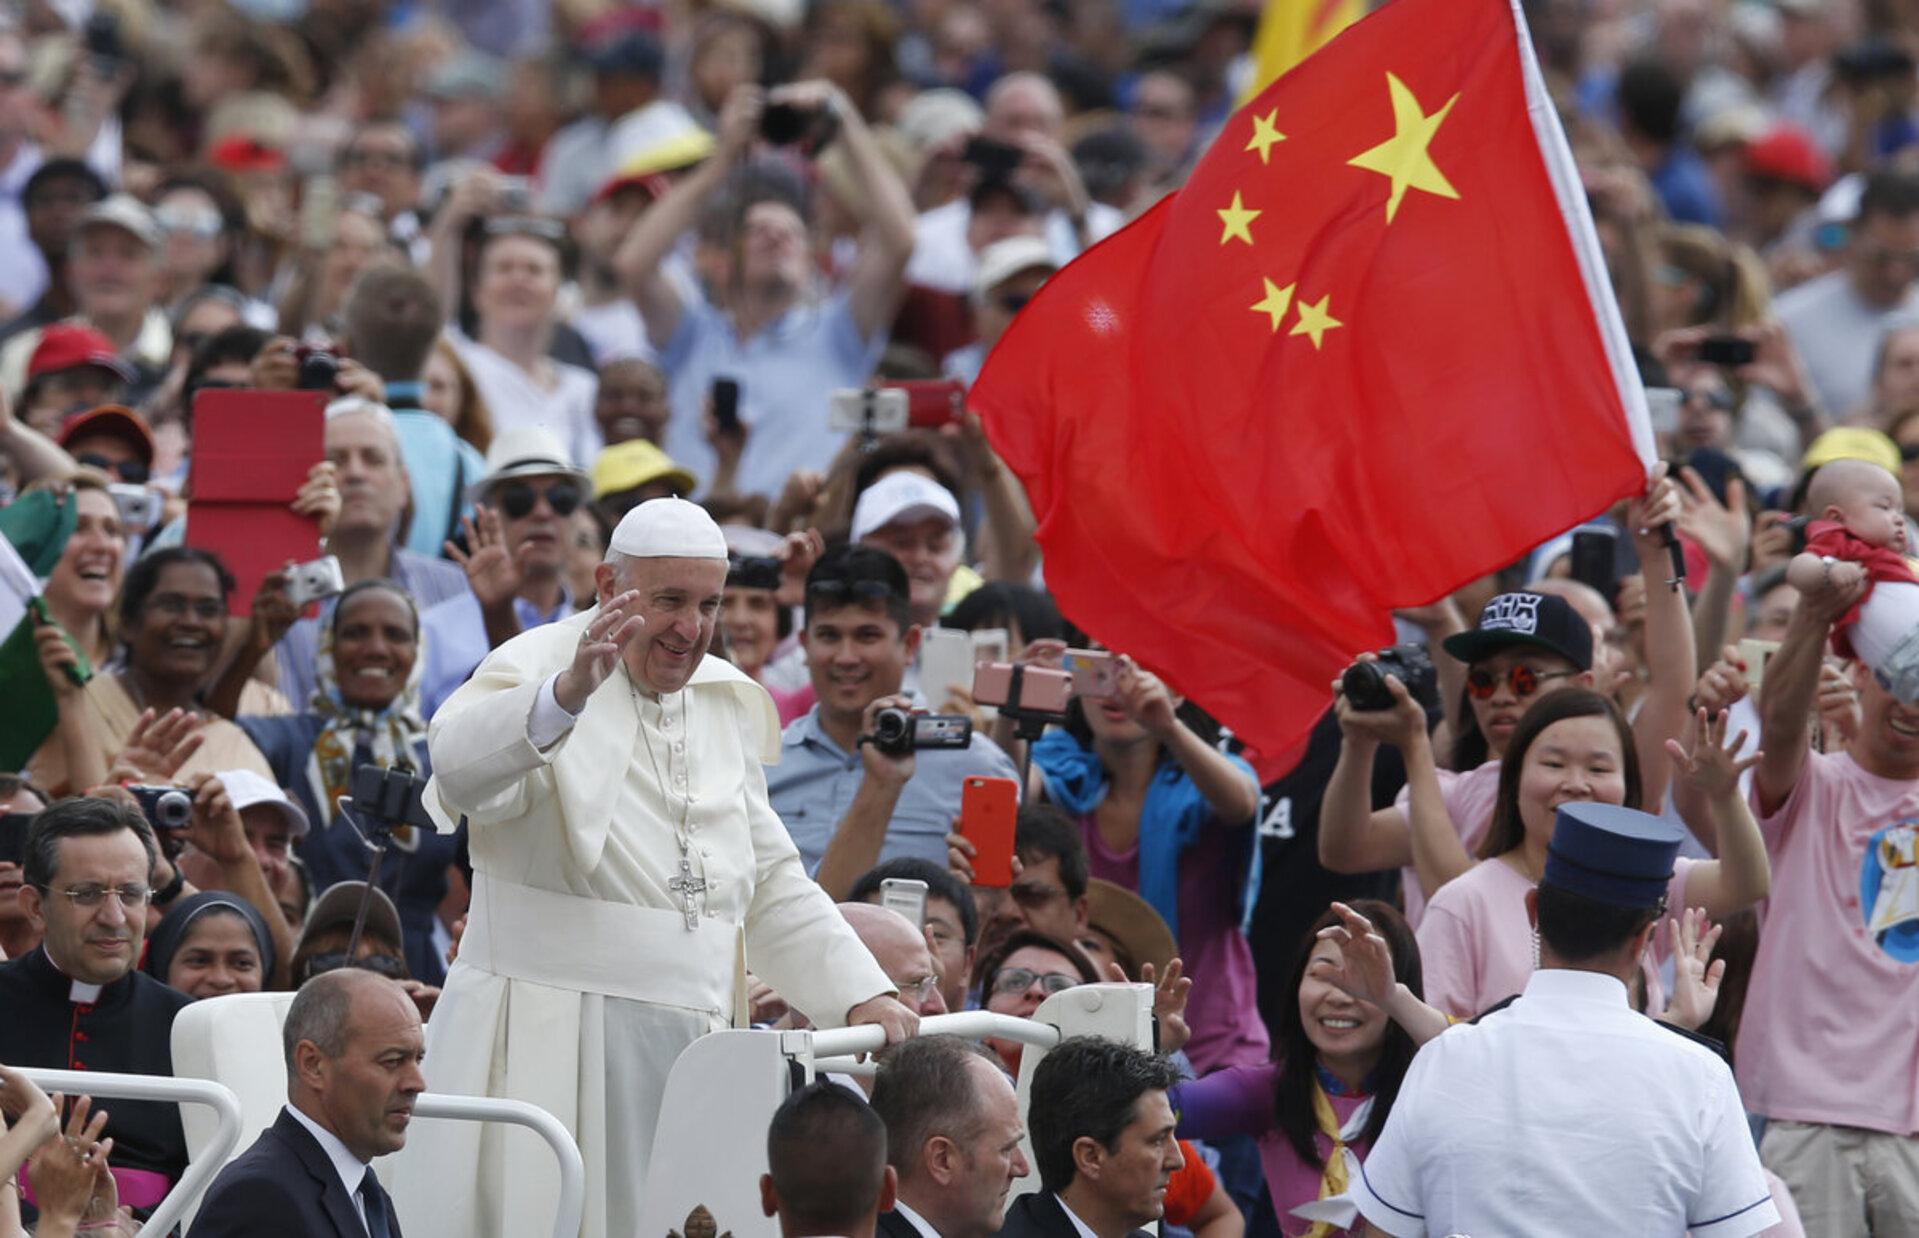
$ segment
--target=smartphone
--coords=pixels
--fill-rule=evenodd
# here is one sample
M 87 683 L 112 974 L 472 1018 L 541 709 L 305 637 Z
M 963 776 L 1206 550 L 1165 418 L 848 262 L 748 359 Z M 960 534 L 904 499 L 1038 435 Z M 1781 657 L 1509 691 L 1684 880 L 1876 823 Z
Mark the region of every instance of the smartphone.
M 1073 676 L 1066 672 L 1022 664 L 1020 699 L 1017 706 L 1022 711 L 1064 715 L 1073 694 Z M 1011 690 L 1013 664 L 1004 662 L 980 662 L 974 668 L 973 693 L 976 704 L 1008 706 Z
M 957 379 L 907 380 L 885 383 L 881 389 L 905 391 L 907 397 L 908 423 L 913 428 L 934 429 L 960 423 L 964 412 L 963 400 L 965 385 Z
M 0 863 L 23 864 L 26 851 L 26 841 L 29 830 L 37 814 L 31 813 L 7 813 L 0 816 Z
M 1009 778 L 970 776 L 963 781 L 959 833 L 973 843 L 975 850 L 973 861 L 975 885 L 1005 889 L 1012 884 L 1012 862 L 1018 814 L 1017 781 Z
M 1738 656 L 1745 664 L 1745 676 L 1752 695 L 1756 698 L 1763 682 L 1766 666 L 1771 656 L 1779 650 L 1780 642 L 1748 638 L 1738 642 L 1736 648 Z
M 1010 637 L 1008 630 L 1004 628 L 983 628 L 972 631 L 973 662 L 1005 662 L 1009 659 Z
M 1651 430 L 1656 434 L 1677 434 L 1679 414 L 1683 405 L 1684 393 L 1675 388 L 1665 387 L 1647 387 L 1645 393 Z
M 308 177 L 302 186 L 299 221 L 301 245 L 310 251 L 325 251 L 332 247 L 336 238 L 338 219 L 341 207 L 341 194 L 337 180 L 328 173 Z
M 982 136 L 975 136 L 968 141 L 962 151 L 962 160 L 979 168 L 983 179 L 1006 178 L 1019 168 L 1024 159 L 1024 151 L 1019 147 Z
M 897 388 L 841 389 L 832 393 L 829 408 L 829 429 L 842 432 L 874 434 L 898 433 L 910 426 L 909 400 L 906 392 Z
M 1608 527 L 1581 528 L 1573 533 L 1571 553 L 1571 577 L 1595 589 L 1610 604 L 1616 596 L 1618 584 L 1617 559 L 1618 532 Z
M 921 644 L 919 685 L 929 704 L 936 708 L 944 708 L 954 688 L 970 689 L 973 681 L 975 657 L 972 633 L 963 630 L 936 627 L 924 631 Z
M 1754 360 L 1756 349 L 1752 341 L 1733 335 L 1710 336 L 1700 342 L 1697 355 L 1701 362 L 1721 367 L 1734 368 L 1748 365 Z
M 713 413 L 719 432 L 729 435 L 738 435 L 742 429 L 739 414 L 740 382 L 735 379 L 720 377 L 713 380 L 711 395 Z
M 1073 678 L 1074 692 L 1076 696 L 1111 697 L 1117 694 L 1118 661 L 1110 652 L 1068 648 L 1064 656 L 1064 666 Z
M 901 914 L 920 928 L 924 928 L 926 905 L 929 887 L 927 882 L 918 879 L 902 878 L 888 878 L 882 880 L 880 905 Z

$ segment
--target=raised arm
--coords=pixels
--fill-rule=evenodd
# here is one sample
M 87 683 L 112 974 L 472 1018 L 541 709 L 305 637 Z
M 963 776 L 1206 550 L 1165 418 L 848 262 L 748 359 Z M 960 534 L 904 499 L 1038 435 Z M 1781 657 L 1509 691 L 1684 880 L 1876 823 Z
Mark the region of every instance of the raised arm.
M 1169 752 L 1193 782 L 1217 818 L 1234 825 L 1249 825 L 1259 812 L 1260 787 L 1242 767 L 1211 746 L 1178 719 L 1170 693 L 1160 678 L 1138 667 L 1130 657 L 1121 656 L 1118 674 L 1118 698 L 1130 715 Z
M 905 786 L 917 767 L 913 753 L 891 756 L 873 744 L 860 745 L 863 768 L 862 780 L 844 816 L 838 822 L 813 878 L 835 902 L 844 899 L 856 879 L 878 863 L 892 816 Z M 877 713 L 884 708 L 912 709 L 911 697 L 885 696 L 870 703 L 863 716 L 862 731 L 870 735 Z
M 1754 768 L 1754 787 L 1760 812 L 1767 816 L 1783 805 L 1797 783 L 1808 753 L 1810 720 L 1826 644 L 1832 623 L 1860 599 L 1868 585 L 1863 580 L 1844 585 L 1823 581 L 1802 592 L 1779 648 L 1768 661 L 1759 702 L 1761 722 L 1760 747 L 1764 754 Z
M 1673 740 L 1667 743 L 1669 753 L 1680 778 L 1691 785 L 1713 819 L 1719 850 L 1718 858 L 1695 864 L 1687 881 L 1686 900 L 1688 907 L 1702 908 L 1715 920 L 1721 920 L 1766 897 L 1770 888 L 1770 864 L 1758 826 L 1739 789 L 1740 776 L 1760 760 L 1761 753 L 1740 757 L 1750 738 L 1742 731 L 1728 739 L 1726 712 L 1710 717 L 1702 706 L 1693 721 L 1694 746 L 1690 753 Z
M 425 272 L 442 301 L 448 322 L 458 322 L 466 232 L 472 220 L 485 217 L 500 209 L 502 184 L 498 174 L 488 168 L 479 168 L 470 172 L 457 182 L 433 220 L 428 231 L 430 253 Z
M 1366 917 L 1341 901 L 1331 904 L 1341 923 L 1319 930 L 1318 939 L 1336 942 L 1340 948 L 1340 962 L 1326 974 L 1326 979 L 1356 1000 L 1377 1006 L 1405 1030 L 1417 1047 L 1444 1031 L 1451 1022 L 1446 1015 L 1413 995 L 1408 986 L 1396 980 L 1389 944 Z
M 1632 726 L 1643 780 L 1643 803 L 1654 806 L 1662 802 L 1672 769 L 1664 758 L 1666 742 L 1681 735 L 1688 717 L 1688 699 L 1698 672 L 1695 658 L 1692 623 L 1683 589 L 1669 585 L 1670 561 L 1661 534 L 1662 527 L 1677 523 L 1682 511 L 1677 485 L 1665 475 L 1663 463 L 1656 469 L 1644 497 L 1628 505 L 1627 526 L 1632 533 L 1646 589 L 1646 651 L 1650 686 Z
M 1731 603 L 1740 573 L 1744 570 L 1753 531 L 1747 511 L 1745 486 L 1736 476 L 1727 480 L 1726 501 L 1721 503 L 1692 467 L 1680 470 L 1682 514 L 1679 527 L 1704 551 L 1711 565 L 1710 574 L 1693 607 L 1693 629 L 1696 654 L 1701 664 L 1725 643 L 1729 625 Z

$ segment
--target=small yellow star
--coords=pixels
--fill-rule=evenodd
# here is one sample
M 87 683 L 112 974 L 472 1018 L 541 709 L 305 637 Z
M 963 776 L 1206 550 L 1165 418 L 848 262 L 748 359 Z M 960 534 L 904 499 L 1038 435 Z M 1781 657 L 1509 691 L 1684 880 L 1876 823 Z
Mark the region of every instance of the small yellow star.
M 1457 92 L 1436 112 L 1428 116 L 1408 87 L 1390 71 L 1386 74 L 1396 133 L 1386 141 L 1350 159 L 1347 163 L 1389 177 L 1391 188 L 1386 210 L 1388 224 L 1392 223 L 1408 187 L 1455 200 L 1461 197 L 1430 157 L 1429 146 L 1442 122 L 1460 97 Z
M 1282 288 L 1269 279 L 1263 277 L 1264 299 L 1248 308 L 1255 312 L 1263 312 L 1269 316 L 1273 333 L 1277 333 L 1283 319 L 1290 308 L 1296 284 L 1290 283 Z
M 1277 131 L 1276 126 L 1277 108 L 1263 117 L 1253 117 L 1254 134 L 1243 150 L 1258 152 L 1262 164 L 1268 163 L 1270 147 L 1275 143 L 1285 140 L 1286 135 Z
M 1220 244 L 1224 245 L 1229 240 L 1237 238 L 1250 245 L 1254 244 L 1249 227 L 1251 222 L 1264 212 L 1259 210 L 1244 208 L 1240 192 L 1236 191 L 1229 207 L 1217 210 L 1223 226 Z
M 1308 335 L 1316 351 L 1320 349 L 1325 332 L 1345 325 L 1328 314 L 1327 307 L 1330 296 L 1323 296 L 1315 303 L 1308 303 L 1302 299 L 1298 305 L 1298 315 L 1296 323 L 1289 332 L 1289 336 Z

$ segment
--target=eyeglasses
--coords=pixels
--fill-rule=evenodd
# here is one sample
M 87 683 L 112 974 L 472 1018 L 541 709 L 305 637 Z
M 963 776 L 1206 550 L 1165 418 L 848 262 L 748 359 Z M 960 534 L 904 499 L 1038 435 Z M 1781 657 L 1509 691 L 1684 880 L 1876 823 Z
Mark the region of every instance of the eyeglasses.
M 56 890 L 46 886 L 39 887 L 47 892 L 61 895 L 69 899 L 77 907 L 84 909 L 97 909 L 111 895 L 121 906 L 129 911 L 145 907 L 153 898 L 153 891 L 147 886 L 135 884 L 117 887 L 110 887 L 97 884 L 87 883 Z
M 146 464 L 138 460 L 130 459 L 114 461 L 96 453 L 82 453 L 75 457 L 76 463 L 113 474 L 128 484 L 143 484 L 150 479 L 150 470 Z
M 895 591 L 884 582 L 875 580 L 830 580 L 810 581 L 805 592 L 809 602 L 816 600 L 828 607 L 843 605 L 855 600 L 863 602 L 888 601 L 896 598 Z
M 1538 692 L 1542 683 L 1547 680 L 1570 677 L 1578 673 L 1569 671 L 1551 672 L 1539 672 L 1525 665 L 1514 665 L 1509 668 L 1503 677 L 1484 669 L 1470 669 L 1465 680 L 1469 695 L 1475 699 L 1484 700 L 1492 696 L 1503 681 L 1516 697 L 1523 698 L 1531 696 Z
M 1007 889 L 1012 899 L 1021 906 L 1030 908 L 1043 906 L 1057 899 L 1065 896 L 1067 892 L 1062 887 L 1042 884 L 1014 884 Z
M 306 972 L 308 978 L 316 975 L 350 966 L 372 971 L 389 979 L 400 980 L 409 978 L 404 960 L 396 956 L 376 953 L 357 959 L 350 959 L 344 950 L 311 956 L 307 961 Z
M 995 977 L 992 988 L 994 994 L 1003 996 L 1023 993 L 1037 981 L 1041 986 L 1043 993 L 1049 996 L 1080 985 L 1079 976 L 1060 973 L 1039 973 L 1023 968 L 1008 968 L 1000 971 Z
M 1685 392 L 1685 403 L 1702 403 L 1714 410 L 1722 412 L 1733 412 L 1737 406 L 1733 395 L 1724 389 L 1715 387 L 1710 389 L 1690 389 Z
M 154 214 L 155 221 L 163 232 L 190 235 L 203 240 L 210 240 L 219 236 L 223 226 L 223 221 L 217 212 L 197 212 L 185 210 L 170 210 L 164 208 Z
M 498 504 L 504 515 L 511 519 L 521 519 L 531 514 L 538 500 L 544 497 L 552 511 L 560 517 L 568 517 L 580 506 L 583 497 L 579 488 L 571 483 L 557 482 L 542 488 L 516 482 L 501 487 L 497 493 Z
M 934 975 L 928 975 L 918 980 L 910 982 L 895 982 L 898 988 L 900 1000 L 915 1003 L 923 1003 L 936 987 L 938 978 Z

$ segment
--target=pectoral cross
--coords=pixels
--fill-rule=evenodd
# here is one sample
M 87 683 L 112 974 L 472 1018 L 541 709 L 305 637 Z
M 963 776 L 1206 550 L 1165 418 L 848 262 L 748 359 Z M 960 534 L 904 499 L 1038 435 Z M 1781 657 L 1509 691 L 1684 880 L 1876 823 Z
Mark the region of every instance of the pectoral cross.
M 693 874 L 689 858 L 683 854 L 680 859 L 680 875 L 669 879 L 669 889 L 680 897 L 686 930 L 690 932 L 696 931 L 708 886 L 704 878 Z M 696 897 L 700 905 L 696 905 Z

